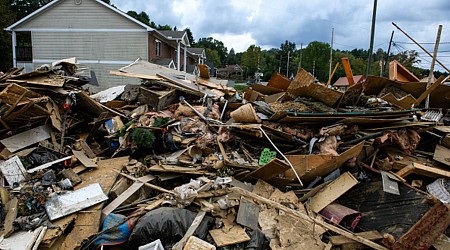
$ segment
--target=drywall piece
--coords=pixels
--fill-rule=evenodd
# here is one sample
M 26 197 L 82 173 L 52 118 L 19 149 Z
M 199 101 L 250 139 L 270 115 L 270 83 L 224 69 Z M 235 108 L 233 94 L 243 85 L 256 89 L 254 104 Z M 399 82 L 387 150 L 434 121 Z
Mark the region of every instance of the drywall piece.
M 216 245 L 219 247 L 227 246 L 249 241 L 251 239 L 247 234 L 243 228 L 237 225 L 234 225 L 228 232 L 224 232 L 222 229 L 218 229 L 210 230 L 209 232 L 211 235 Z
M 48 125 L 43 125 L 38 127 L 37 127 L 21 133 L 15 135 L 2 140 L 0 142 L 12 153 L 29 146 L 51 137 L 51 127 Z
M 450 166 L 450 149 L 438 144 L 436 147 L 433 158 L 435 161 L 439 162 L 448 166 Z
M 330 204 L 346 192 L 358 183 L 357 179 L 352 175 L 348 172 L 345 172 L 335 180 L 326 186 L 316 194 L 311 197 L 311 201 L 308 205 L 311 210 L 318 213 L 325 207 Z
M 101 103 L 105 103 L 109 101 L 111 101 L 115 99 L 124 92 L 125 88 L 125 85 L 119 85 L 121 86 L 116 86 L 102 91 L 90 96 L 92 98 L 97 101 Z
M 66 194 L 53 196 L 45 203 L 45 207 L 50 220 L 54 220 L 70 214 L 99 203 L 107 200 L 108 198 L 104 193 L 99 183 L 95 183 L 88 186 L 72 192 Z
M 13 234 L 9 237 L 7 238 L 3 238 L 0 242 L 0 249 L 17 250 L 31 250 L 33 246 L 34 244 L 35 246 L 35 241 L 39 236 L 42 231 L 42 227 L 39 227 L 32 231 L 18 231 Z
M 0 170 L 7 181 L 11 187 L 14 183 L 18 183 L 25 179 L 25 175 L 26 171 L 19 157 L 18 156 L 14 156 L 14 157 L 8 160 L 1 163 L 0 164 Z
M 93 168 L 97 167 L 97 164 L 91 160 L 91 159 L 87 157 L 83 151 L 72 150 L 73 155 L 86 167 L 89 168 Z
M 205 241 L 194 236 L 190 236 L 183 250 L 216 250 L 216 247 L 213 245 Z
M 164 250 L 164 248 L 160 240 L 161 239 L 159 239 L 152 242 L 142 246 L 139 246 L 138 250 Z
M 236 218 L 236 222 L 241 225 L 250 228 L 254 230 L 257 229 L 258 225 L 258 219 L 260 210 L 259 206 L 244 198 L 241 198 L 238 213 Z

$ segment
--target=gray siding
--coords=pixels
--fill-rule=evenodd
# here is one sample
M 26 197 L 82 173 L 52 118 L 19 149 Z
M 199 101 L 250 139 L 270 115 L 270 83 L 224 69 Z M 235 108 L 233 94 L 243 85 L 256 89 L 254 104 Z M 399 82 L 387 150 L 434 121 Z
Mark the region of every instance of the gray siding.
M 146 60 L 148 55 L 147 47 L 148 39 L 148 34 L 145 32 L 138 32 L 134 33 L 126 32 L 115 32 L 111 33 L 101 32 L 90 33 L 82 32 L 32 32 L 33 54 L 33 60 L 40 60 L 44 59 L 57 60 L 70 57 L 76 57 L 80 60 L 95 60 L 118 61 L 133 61 L 139 57 Z
M 77 29 L 145 29 L 143 27 L 98 3 L 93 0 L 82 0 L 82 4 L 78 5 L 74 4 L 74 0 L 63 0 L 37 16 L 15 28 L 22 29 L 43 28 L 48 29 L 52 28 L 61 29 L 66 29 L 70 28 Z

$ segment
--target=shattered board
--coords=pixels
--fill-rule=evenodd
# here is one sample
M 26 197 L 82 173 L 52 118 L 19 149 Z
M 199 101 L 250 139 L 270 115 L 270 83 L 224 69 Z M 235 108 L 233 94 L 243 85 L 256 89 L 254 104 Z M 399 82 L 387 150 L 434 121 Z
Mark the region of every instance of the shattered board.
M 53 197 L 46 202 L 45 207 L 50 220 L 53 220 L 78 211 L 107 200 L 108 198 L 104 193 L 99 183 L 95 183 L 88 186 L 70 193 L 60 195 Z
M 410 229 L 430 208 L 426 201 L 426 196 L 400 183 L 399 184 L 400 195 L 391 194 L 383 191 L 383 185 L 381 180 L 377 180 L 372 182 L 363 182 L 354 187 L 338 199 L 340 204 L 361 212 L 363 216 L 358 226 L 365 229 L 366 231 L 373 230 L 377 230 L 382 234 L 387 233 L 391 234 L 396 238 L 400 237 Z

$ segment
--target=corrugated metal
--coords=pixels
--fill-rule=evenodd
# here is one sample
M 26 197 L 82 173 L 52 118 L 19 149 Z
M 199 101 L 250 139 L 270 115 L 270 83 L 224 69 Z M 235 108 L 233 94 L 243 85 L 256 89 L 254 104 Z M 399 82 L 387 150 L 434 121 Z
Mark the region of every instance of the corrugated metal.
M 33 60 L 52 59 L 60 59 L 70 57 L 76 57 L 80 60 L 95 60 L 124 61 L 132 61 L 139 57 L 146 60 L 148 55 L 147 50 L 147 33 L 110 33 L 100 32 L 96 33 L 78 32 L 32 32 L 33 56 Z
M 65 0 L 29 21 L 17 27 L 21 29 L 40 28 L 50 28 L 67 29 L 71 28 L 76 29 L 127 29 L 145 29 L 141 26 L 113 11 L 92 0 L 82 0 L 81 5 L 76 5 L 74 0 Z

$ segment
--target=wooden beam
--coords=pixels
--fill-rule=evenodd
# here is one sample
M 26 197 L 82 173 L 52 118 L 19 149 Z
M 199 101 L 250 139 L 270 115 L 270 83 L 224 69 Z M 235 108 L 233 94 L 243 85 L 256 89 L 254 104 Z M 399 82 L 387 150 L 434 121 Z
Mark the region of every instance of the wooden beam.
M 349 85 L 350 86 L 354 85 L 355 84 L 352 71 L 350 64 L 350 63 L 347 57 L 343 57 L 345 58 L 341 58 L 341 59 L 345 72 Z

